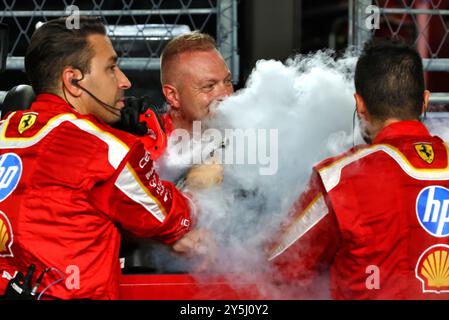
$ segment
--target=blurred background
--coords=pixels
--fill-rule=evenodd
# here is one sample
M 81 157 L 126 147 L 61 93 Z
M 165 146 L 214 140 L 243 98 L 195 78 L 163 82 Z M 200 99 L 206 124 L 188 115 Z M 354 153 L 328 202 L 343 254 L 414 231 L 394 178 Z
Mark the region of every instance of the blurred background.
M 220 50 L 233 74 L 234 83 L 237 89 L 243 87 L 256 62 L 261 59 L 272 59 L 283 60 L 296 54 L 305 54 L 323 49 L 333 49 L 340 56 L 348 46 L 358 48 L 371 37 L 401 37 L 416 45 L 424 59 L 427 85 L 432 92 L 432 100 L 435 110 L 446 110 L 449 102 L 449 0 L 272 0 L 46 0 L 0 0 L 0 23 L 8 24 L 9 32 L 8 55 L 5 72 L 0 77 L 0 96 L 15 85 L 28 83 L 23 67 L 23 56 L 37 23 L 73 13 L 73 9 L 80 9 L 80 14 L 99 15 L 109 27 L 108 32 L 120 57 L 120 66 L 134 83 L 129 95 L 149 95 L 157 105 L 163 103 L 159 81 L 159 59 L 160 53 L 167 41 L 176 35 L 192 30 L 200 30 L 214 36 Z

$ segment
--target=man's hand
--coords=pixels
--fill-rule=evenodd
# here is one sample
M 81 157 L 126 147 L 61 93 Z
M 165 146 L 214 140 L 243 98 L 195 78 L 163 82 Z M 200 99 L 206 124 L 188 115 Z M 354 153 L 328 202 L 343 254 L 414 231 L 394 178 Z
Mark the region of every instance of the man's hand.
M 185 184 L 188 189 L 193 190 L 201 190 L 210 188 L 221 183 L 223 179 L 224 168 L 221 164 L 215 163 L 211 163 L 209 164 L 203 164 L 192 167 L 189 171 L 186 176 Z
M 175 243 L 172 248 L 176 253 L 186 256 L 197 261 L 195 269 L 196 272 L 201 272 L 205 271 L 210 268 L 215 261 L 217 256 L 217 251 L 218 251 L 216 242 L 207 230 L 198 228 L 199 229 L 194 229 L 189 232 L 182 238 Z
M 145 113 L 150 106 L 150 102 L 149 98 L 145 96 L 138 98 L 132 96 L 125 98 L 125 106 L 121 110 L 121 115 L 120 122 L 116 124 L 116 128 L 121 130 L 126 131 L 139 136 L 144 136 L 147 132 L 147 126 L 145 122 L 140 122 L 140 118 L 141 114 Z

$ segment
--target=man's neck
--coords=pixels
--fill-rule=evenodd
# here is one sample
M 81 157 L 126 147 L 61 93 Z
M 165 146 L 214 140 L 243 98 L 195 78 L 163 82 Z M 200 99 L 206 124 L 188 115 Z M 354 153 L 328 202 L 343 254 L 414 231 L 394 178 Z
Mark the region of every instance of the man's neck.
M 63 89 L 57 89 L 59 90 L 55 90 L 52 94 L 56 95 L 63 99 L 65 101 L 75 110 L 81 114 L 86 114 L 84 113 L 86 112 L 83 113 L 84 109 L 79 107 L 80 104 L 79 101 L 74 100 L 72 96 Z
M 171 112 L 170 113 L 170 114 L 174 130 L 175 129 L 182 129 L 187 130 L 190 134 L 192 131 L 192 121 L 184 118 L 182 116 L 176 115 Z
M 386 119 L 383 123 L 378 123 L 374 125 L 374 128 L 372 136 L 373 137 L 372 140 L 374 140 L 379 133 L 381 131 L 386 127 L 394 123 L 396 123 L 404 120 L 402 120 L 395 118 L 388 118 L 390 119 Z

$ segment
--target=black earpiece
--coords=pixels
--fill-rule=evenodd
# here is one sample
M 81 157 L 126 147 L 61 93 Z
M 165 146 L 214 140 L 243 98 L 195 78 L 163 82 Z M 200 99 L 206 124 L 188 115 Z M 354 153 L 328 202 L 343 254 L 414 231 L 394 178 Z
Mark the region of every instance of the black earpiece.
M 77 85 L 77 83 L 82 79 L 71 79 L 71 84 L 76 85 Z

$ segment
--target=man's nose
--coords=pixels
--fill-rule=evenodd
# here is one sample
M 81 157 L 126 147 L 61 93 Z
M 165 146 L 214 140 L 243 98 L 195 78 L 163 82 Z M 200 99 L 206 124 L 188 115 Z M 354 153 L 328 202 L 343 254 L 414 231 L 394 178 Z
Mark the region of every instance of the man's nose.
M 117 79 L 118 77 L 118 85 L 120 89 L 125 90 L 129 89 L 131 87 L 131 83 L 122 70 L 118 68 L 118 74 Z

